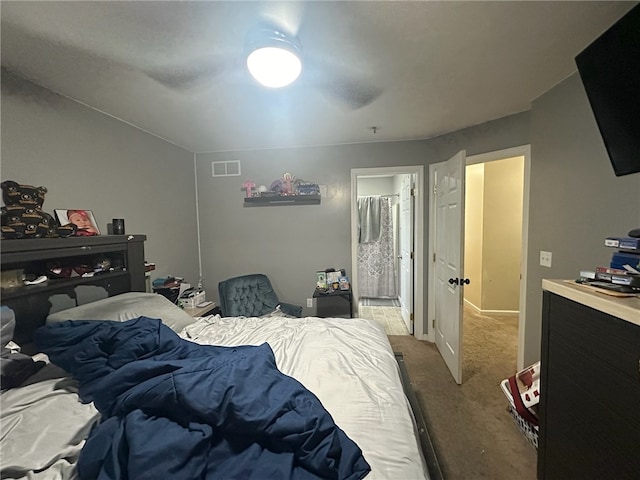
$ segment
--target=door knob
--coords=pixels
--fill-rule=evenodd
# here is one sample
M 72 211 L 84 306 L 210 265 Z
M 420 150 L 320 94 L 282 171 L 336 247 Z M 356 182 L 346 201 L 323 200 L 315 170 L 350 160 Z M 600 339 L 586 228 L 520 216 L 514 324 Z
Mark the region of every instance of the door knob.
M 449 284 L 454 284 L 458 285 L 459 283 L 459 279 L 457 278 L 450 278 L 448 281 Z

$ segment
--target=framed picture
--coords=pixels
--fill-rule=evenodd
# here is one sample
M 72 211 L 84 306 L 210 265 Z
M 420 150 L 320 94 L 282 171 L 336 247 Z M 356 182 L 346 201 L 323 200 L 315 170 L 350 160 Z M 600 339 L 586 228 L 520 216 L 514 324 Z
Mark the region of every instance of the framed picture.
M 56 209 L 55 212 L 56 218 L 60 225 L 65 225 L 69 223 L 75 224 L 77 228 L 75 236 L 91 236 L 100 235 L 100 232 L 93 214 L 91 210 L 79 209 L 74 209 L 60 210 Z
M 327 281 L 326 272 L 324 271 L 317 271 L 317 279 L 316 288 L 321 289 L 326 289 L 327 287 Z
M 340 276 L 341 276 L 341 272 L 339 271 L 329 271 L 331 272 L 327 272 L 327 283 L 330 284 L 337 283 Z
M 349 290 L 350 288 L 349 278 L 346 276 L 341 276 L 338 278 L 339 288 L 341 290 Z

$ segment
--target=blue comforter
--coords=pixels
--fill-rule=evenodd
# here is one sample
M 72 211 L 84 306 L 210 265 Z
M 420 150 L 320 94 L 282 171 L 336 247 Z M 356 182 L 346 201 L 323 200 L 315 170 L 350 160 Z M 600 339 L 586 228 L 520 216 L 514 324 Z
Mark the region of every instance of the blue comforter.
M 103 419 L 91 433 L 79 459 L 78 472 L 81 479 L 127 480 L 158 479 L 361 479 L 371 470 L 358 446 L 339 428 L 317 398 L 297 381 L 277 369 L 270 345 L 227 347 L 194 344 L 181 338 L 157 319 L 141 317 L 127 322 L 93 321 L 69 321 L 40 328 L 36 333 L 36 345 L 56 364 L 74 375 L 79 380 L 81 401 L 94 402 Z

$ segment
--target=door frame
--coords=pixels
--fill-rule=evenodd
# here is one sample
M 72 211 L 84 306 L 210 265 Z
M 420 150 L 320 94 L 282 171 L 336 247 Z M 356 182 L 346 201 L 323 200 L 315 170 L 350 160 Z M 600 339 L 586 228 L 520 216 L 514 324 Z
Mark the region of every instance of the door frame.
M 413 231 L 414 241 L 414 269 L 412 281 L 413 285 L 414 317 L 414 337 L 420 340 L 427 340 L 427 329 L 424 312 L 425 299 L 424 280 L 424 207 L 425 203 L 424 186 L 424 165 L 413 165 L 411 166 L 377 167 L 351 169 L 351 264 L 352 290 L 354 302 L 359 300 L 357 266 L 358 226 L 357 203 L 357 178 L 365 176 L 411 174 L 415 175 L 414 196 L 414 227 Z M 357 302 L 354 306 L 354 315 L 359 315 Z
M 518 351 L 517 358 L 517 370 L 525 369 L 524 363 L 526 342 L 526 308 L 528 241 L 530 182 L 531 158 L 531 148 L 530 144 L 469 156 L 468 155 L 466 165 L 482 163 L 520 156 L 524 157 L 523 194 L 522 233 L 519 303 Z M 435 273 L 433 268 L 428 269 L 428 312 L 429 334 L 425 340 L 435 342 L 435 335 L 432 327 L 435 317 Z M 433 234 L 435 227 L 434 206 L 429 195 L 429 249 L 428 258 L 433 258 L 434 248 L 434 239 Z M 433 192 L 433 176 L 430 166 L 429 173 L 429 192 Z

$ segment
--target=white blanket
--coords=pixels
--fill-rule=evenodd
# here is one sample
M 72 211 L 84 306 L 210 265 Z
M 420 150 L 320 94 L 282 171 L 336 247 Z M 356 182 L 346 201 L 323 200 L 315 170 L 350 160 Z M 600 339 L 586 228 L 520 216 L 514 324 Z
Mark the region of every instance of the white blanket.
M 429 478 L 419 446 L 416 425 L 408 400 L 404 394 L 395 357 L 383 329 L 376 323 L 365 319 L 321 318 L 310 317 L 299 319 L 275 317 L 265 318 L 225 317 L 213 316 L 200 319 L 180 332 L 182 337 L 198 343 L 227 346 L 240 345 L 257 345 L 268 342 L 274 352 L 278 367 L 282 372 L 295 378 L 318 397 L 335 421 L 359 446 L 372 469 L 367 479 L 398 479 L 407 480 Z

